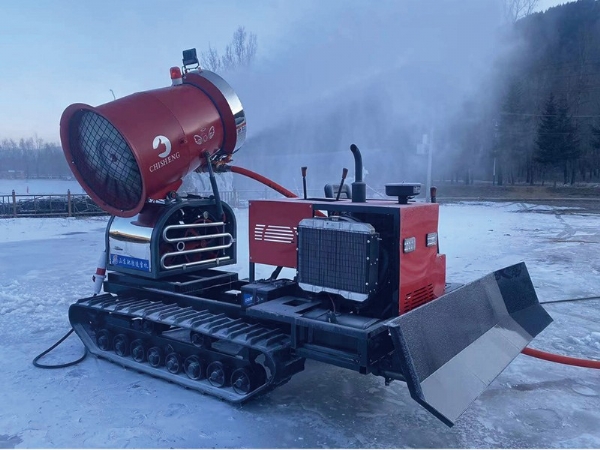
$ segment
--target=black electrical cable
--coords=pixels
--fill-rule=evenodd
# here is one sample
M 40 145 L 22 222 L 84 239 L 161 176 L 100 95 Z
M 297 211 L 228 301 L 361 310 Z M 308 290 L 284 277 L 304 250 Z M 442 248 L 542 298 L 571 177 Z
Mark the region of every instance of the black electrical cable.
M 575 358 L 563 355 L 560 355 L 530 348 L 526 348 L 522 350 L 523 354 L 536 358 L 556 363 L 574 366 L 596 369 L 600 369 L 600 361 L 596 360 Z M 577 298 L 572 298 L 552 301 L 538 302 L 541 304 L 546 304 L 570 302 L 596 300 L 600 299 L 600 296 L 591 296 L 593 297 Z
M 600 296 L 591 296 L 593 297 L 577 298 L 572 298 L 559 300 L 539 302 L 541 304 L 550 304 L 557 303 L 572 302 L 583 301 L 596 300 L 600 300 Z
M 63 342 L 75 331 L 72 327 L 71 330 L 65 334 L 62 338 L 49 348 L 34 358 L 32 362 L 35 367 L 46 369 L 55 369 L 64 368 L 75 365 L 83 361 L 86 357 L 88 353 L 87 348 L 84 348 L 84 352 L 83 356 L 76 360 L 71 362 L 61 364 L 53 365 L 47 365 L 39 363 L 38 364 L 38 360 L 45 356 L 57 347 Z

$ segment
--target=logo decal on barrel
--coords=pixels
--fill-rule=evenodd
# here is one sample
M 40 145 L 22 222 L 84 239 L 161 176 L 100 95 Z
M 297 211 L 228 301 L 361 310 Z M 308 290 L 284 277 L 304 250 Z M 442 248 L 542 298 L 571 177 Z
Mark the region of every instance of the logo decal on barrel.
M 215 127 L 211 126 L 207 133 L 206 128 L 201 128 L 200 131 L 201 134 L 198 134 L 194 135 L 194 140 L 196 144 L 201 146 L 202 145 L 210 140 L 214 137 L 215 133 Z
M 166 137 L 161 135 L 159 135 L 154 138 L 153 143 L 153 149 L 157 150 L 161 144 L 164 144 L 165 148 L 165 150 L 157 155 L 161 158 L 166 158 L 171 152 L 171 144 L 170 140 Z
M 165 150 L 157 155 L 162 159 L 157 162 L 153 164 L 149 167 L 149 171 L 153 172 L 163 167 L 180 158 L 180 152 L 176 152 L 171 155 L 171 151 L 172 149 L 170 140 L 166 136 L 159 135 L 154 138 L 153 143 L 153 149 L 158 150 L 161 145 L 165 145 Z

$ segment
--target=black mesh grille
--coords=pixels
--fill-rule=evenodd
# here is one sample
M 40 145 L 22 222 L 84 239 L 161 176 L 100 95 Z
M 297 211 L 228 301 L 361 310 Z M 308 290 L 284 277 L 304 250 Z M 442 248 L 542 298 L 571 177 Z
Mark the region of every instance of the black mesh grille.
M 70 147 L 74 164 L 88 186 L 97 196 L 113 208 L 124 210 L 131 210 L 140 202 L 142 195 L 142 181 L 139 169 L 133 153 L 124 138 L 119 132 L 109 121 L 92 111 L 81 111 L 74 115 L 70 122 Z
M 318 228 L 299 227 L 299 249 L 298 268 L 299 282 L 315 286 L 342 291 L 364 294 L 372 292 L 375 287 L 375 280 L 373 276 L 377 274 L 377 237 L 371 234 Z

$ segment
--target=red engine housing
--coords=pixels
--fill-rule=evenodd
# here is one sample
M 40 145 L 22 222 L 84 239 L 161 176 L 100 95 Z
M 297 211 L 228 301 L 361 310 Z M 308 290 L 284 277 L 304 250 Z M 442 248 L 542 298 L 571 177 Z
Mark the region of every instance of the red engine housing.
M 250 202 L 249 217 L 249 251 L 251 263 L 265 264 L 293 268 L 297 268 L 298 235 L 297 228 L 300 221 L 305 218 L 312 218 L 316 210 L 331 211 L 359 211 L 363 214 L 379 214 L 383 216 L 393 216 L 398 230 L 394 237 L 395 245 L 398 249 L 397 262 L 398 278 L 397 297 L 389 301 L 398 302 L 398 313 L 402 314 L 442 295 L 445 289 L 445 275 L 446 257 L 437 251 L 437 241 L 439 205 L 430 203 L 417 203 L 399 204 L 395 201 L 369 200 L 365 203 L 354 203 L 345 201 L 322 203 L 317 200 L 281 199 L 279 200 L 255 200 Z M 405 253 L 404 240 L 415 238 L 414 250 Z M 427 246 L 427 234 L 436 234 L 436 244 Z M 338 250 L 342 253 L 347 250 L 342 248 Z
M 131 217 L 141 210 L 147 199 L 162 199 L 170 192 L 178 189 L 184 175 L 206 163 L 204 156 L 207 151 L 213 162 L 227 162 L 244 141 L 246 126 L 244 111 L 238 97 L 227 83 L 217 75 L 208 71 L 193 71 L 184 75 L 181 83 L 165 88 L 137 93 L 96 107 L 83 104 L 70 105 L 63 113 L 60 126 L 61 138 L 65 156 L 75 177 L 95 202 L 112 215 Z

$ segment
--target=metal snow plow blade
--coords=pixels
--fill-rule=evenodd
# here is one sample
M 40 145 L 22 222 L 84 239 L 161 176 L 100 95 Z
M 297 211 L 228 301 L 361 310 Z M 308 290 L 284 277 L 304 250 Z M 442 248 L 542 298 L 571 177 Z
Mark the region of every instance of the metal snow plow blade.
M 418 402 L 446 424 L 451 427 L 455 421 L 536 335 L 553 321 L 539 303 L 525 264 L 521 263 L 497 271 L 388 322 L 389 330 L 412 398 Z

